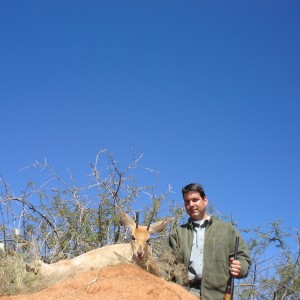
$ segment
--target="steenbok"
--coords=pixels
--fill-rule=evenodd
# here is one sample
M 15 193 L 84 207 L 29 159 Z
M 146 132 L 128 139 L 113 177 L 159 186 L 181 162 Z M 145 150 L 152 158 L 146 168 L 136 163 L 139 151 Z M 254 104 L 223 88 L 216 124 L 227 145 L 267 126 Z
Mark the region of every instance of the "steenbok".
M 152 254 L 149 242 L 150 234 L 162 231 L 174 218 L 167 218 L 146 226 L 140 225 L 138 223 L 138 213 L 136 221 L 135 221 L 118 206 L 116 206 L 118 214 L 124 226 L 130 227 L 131 235 L 131 243 L 114 244 L 95 249 L 69 260 L 62 260 L 52 264 L 46 264 L 40 260 L 27 265 L 27 271 L 40 275 L 41 286 L 49 285 L 61 280 L 77 274 L 89 271 L 93 269 L 100 269 L 109 265 L 115 265 L 126 262 L 133 261 L 148 270 L 154 268 L 149 263 L 152 259 Z

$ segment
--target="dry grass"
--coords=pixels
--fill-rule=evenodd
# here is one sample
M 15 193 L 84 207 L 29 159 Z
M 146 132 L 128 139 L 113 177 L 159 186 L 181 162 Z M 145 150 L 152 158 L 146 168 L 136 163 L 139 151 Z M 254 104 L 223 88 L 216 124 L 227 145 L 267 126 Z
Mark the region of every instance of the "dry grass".
M 156 272 L 152 272 L 150 268 L 149 272 L 154 274 L 162 278 L 167 281 L 174 281 L 175 277 L 178 280 L 179 277 L 182 285 L 187 285 L 188 281 L 188 273 L 186 268 L 184 264 L 180 262 L 178 262 L 177 256 L 173 253 L 169 251 L 162 251 L 161 255 L 159 257 L 156 261 L 154 267 L 152 267 L 155 271 Z
M 0 295 L 11 295 L 16 294 L 23 290 L 24 286 L 29 282 L 34 279 L 33 275 L 26 272 L 26 264 L 22 255 L 18 253 L 13 253 L 13 255 L 7 255 L 1 254 L 0 257 Z

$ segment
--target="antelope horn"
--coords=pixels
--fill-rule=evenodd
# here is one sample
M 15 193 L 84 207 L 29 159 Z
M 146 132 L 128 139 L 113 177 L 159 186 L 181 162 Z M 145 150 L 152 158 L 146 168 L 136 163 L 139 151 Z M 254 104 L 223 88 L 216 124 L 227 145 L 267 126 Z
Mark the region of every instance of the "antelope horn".
M 138 228 L 139 222 L 139 213 L 137 210 L 136 215 L 136 230 Z
M 154 213 L 151 218 L 147 227 L 147 231 L 149 231 L 150 226 L 152 221 L 153 221 L 154 215 Z

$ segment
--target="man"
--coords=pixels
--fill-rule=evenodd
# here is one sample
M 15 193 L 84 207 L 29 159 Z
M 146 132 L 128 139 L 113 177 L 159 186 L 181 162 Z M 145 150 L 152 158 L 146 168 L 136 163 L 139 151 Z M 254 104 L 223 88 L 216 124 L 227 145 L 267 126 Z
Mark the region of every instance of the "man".
M 182 191 L 186 212 L 190 217 L 187 223 L 176 228 L 169 235 L 167 241 L 167 249 L 172 250 L 178 261 L 183 263 L 188 271 L 188 278 L 189 280 L 188 289 L 193 293 L 203 300 L 218 300 L 223 299 L 228 279 L 230 275 L 236 278 L 245 278 L 248 274 L 249 267 L 251 262 L 246 246 L 238 231 L 229 223 L 221 221 L 207 214 L 206 209 L 208 201 L 203 188 L 199 183 L 191 183 L 183 188 Z M 239 243 L 237 259 L 233 260 L 236 236 L 239 236 Z M 180 276 L 175 276 L 174 281 L 183 286 L 183 278 Z

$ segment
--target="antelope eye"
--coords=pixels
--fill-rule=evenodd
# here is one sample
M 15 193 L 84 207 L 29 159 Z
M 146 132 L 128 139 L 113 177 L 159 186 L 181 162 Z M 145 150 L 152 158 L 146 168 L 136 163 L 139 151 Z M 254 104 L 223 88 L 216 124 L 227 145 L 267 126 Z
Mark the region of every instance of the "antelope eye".
M 146 243 L 150 245 L 150 239 L 147 239 Z
M 131 238 L 134 242 L 136 239 L 132 234 Z

